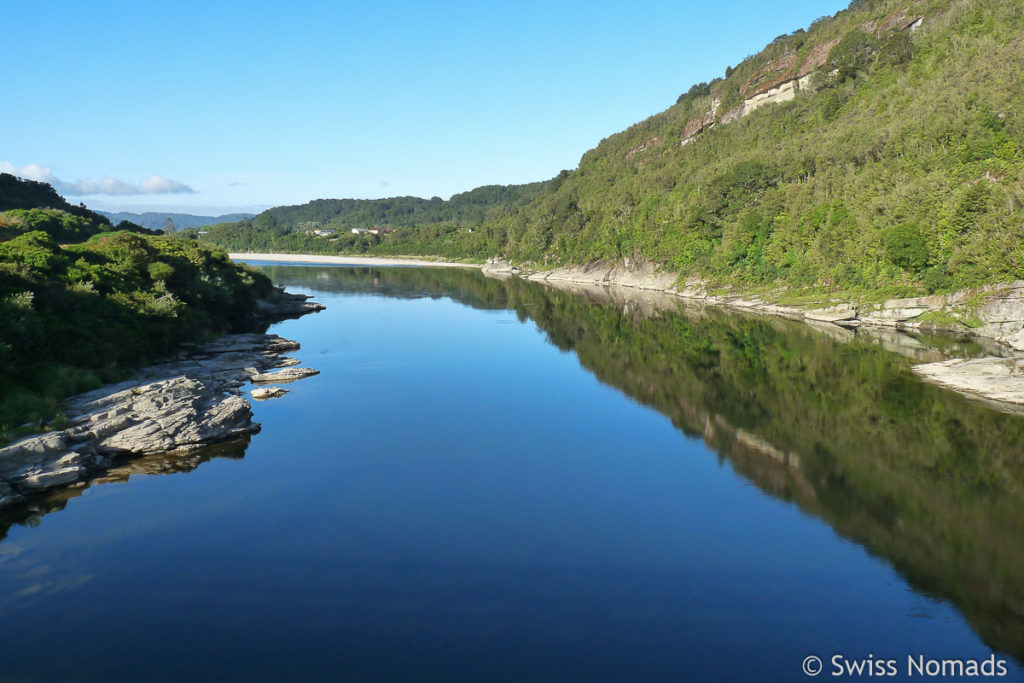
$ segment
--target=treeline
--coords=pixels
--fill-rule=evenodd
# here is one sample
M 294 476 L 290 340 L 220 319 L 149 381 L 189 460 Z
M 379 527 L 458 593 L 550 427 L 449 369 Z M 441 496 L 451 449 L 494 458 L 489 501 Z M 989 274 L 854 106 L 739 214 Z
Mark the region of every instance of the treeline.
M 265 275 L 230 261 L 225 253 L 213 251 L 193 240 L 120 231 L 82 212 L 50 207 L 11 209 L 0 216 L 25 215 L 47 229 L 21 232 L 11 240 L 0 237 L 0 444 L 9 439 L 23 422 L 55 416 L 61 398 L 122 377 L 131 370 L 172 352 L 182 341 L 199 341 L 243 326 L 257 309 L 257 299 L 275 296 L 276 289 Z M 30 194 L 55 195 L 51 187 L 25 183 L 22 204 L 31 202 Z M 107 229 L 82 241 L 94 230 Z
M 688 276 L 749 290 L 785 288 L 882 295 L 935 292 L 1024 277 L 1024 90 L 1024 6 L 1015 0 L 955 1 L 859 0 L 837 15 L 816 20 L 808 29 L 778 37 L 761 52 L 728 69 L 725 77 L 693 87 L 672 107 L 605 140 L 584 155 L 577 169 L 550 180 L 533 200 L 523 206 L 507 205 L 476 226 L 409 213 L 403 229 L 378 239 L 304 242 L 291 236 L 274 238 L 294 250 L 342 251 L 480 258 L 496 255 L 539 268 L 604 259 L 646 259 Z M 792 100 L 764 106 L 731 122 L 720 122 L 722 115 L 764 88 L 797 74 L 797 66 L 816 55 L 825 58 Z M 233 233 L 230 246 L 261 248 L 268 238 L 242 226 Z M 715 124 L 682 145 L 687 126 L 713 109 Z M 296 220 L 319 220 L 318 204 L 280 209 Z M 916 31 L 896 18 L 924 17 Z M 213 240 L 228 247 L 221 234 L 210 233 Z

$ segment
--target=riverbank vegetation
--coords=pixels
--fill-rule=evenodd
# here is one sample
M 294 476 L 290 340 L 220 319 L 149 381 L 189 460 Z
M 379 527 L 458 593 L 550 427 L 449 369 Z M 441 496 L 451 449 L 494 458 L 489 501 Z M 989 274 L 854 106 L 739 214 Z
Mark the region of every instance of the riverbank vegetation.
M 501 257 L 538 268 L 604 259 L 650 261 L 687 277 L 747 290 L 759 288 L 818 289 L 825 293 L 884 293 L 888 295 L 940 292 L 1024 277 L 1024 94 L 1017 85 L 1024 80 L 1024 7 L 1013 0 L 978 2 L 883 0 L 854 0 L 849 8 L 775 40 L 761 52 L 726 70 L 726 76 L 693 86 L 668 109 L 606 139 L 583 156 L 577 169 L 564 172 L 515 202 L 493 203 L 473 215 L 446 216 L 442 200 L 418 200 L 436 208 L 434 213 L 389 214 L 382 199 L 377 213 L 361 215 L 319 200 L 303 207 L 270 210 L 247 223 L 218 226 L 202 239 L 238 250 L 427 255 L 460 258 Z M 330 222 L 335 215 L 339 226 L 394 228 L 390 233 L 325 237 L 303 230 L 302 221 Z M 791 100 L 765 104 L 736 119 L 737 106 L 805 75 Z
M 54 207 L 48 199 L 39 207 L 0 210 L 0 222 L 8 226 L 24 219 L 34 230 L 25 232 L 20 223 L 15 237 L 0 242 L 0 443 L 9 439 L 22 423 L 56 416 L 60 398 L 124 377 L 129 371 L 173 352 L 182 341 L 201 341 L 243 326 L 257 309 L 257 298 L 273 297 L 275 290 L 267 276 L 231 261 L 227 255 L 191 240 L 120 230 L 87 209 Z M 40 184 L 18 181 L 24 198 L 41 191 Z M 8 189 L 16 185 L 9 179 L 3 180 Z

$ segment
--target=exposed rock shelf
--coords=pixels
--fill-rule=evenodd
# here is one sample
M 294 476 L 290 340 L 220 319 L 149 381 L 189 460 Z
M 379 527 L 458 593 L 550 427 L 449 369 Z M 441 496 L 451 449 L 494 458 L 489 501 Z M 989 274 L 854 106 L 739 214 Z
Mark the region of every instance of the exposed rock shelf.
M 306 314 L 322 311 L 326 308 L 323 304 L 311 301 L 309 295 L 284 292 L 278 301 L 273 302 L 261 300 L 257 302 L 258 310 L 255 316 L 262 322 L 275 322 L 281 320 L 300 317 Z
M 1024 358 L 979 358 L 975 359 L 955 359 L 919 365 L 913 368 L 914 372 L 925 379 L 963 394 L 997 402 L 1002 410 L 1019 413 L 1024 412 Z
M 267 372 L 262 372 L 251 375 L 250 380 L 255 383 L 263 383 L 280 382 L 285 383 L 294 381 L 319 374 L 317 370 L 310 368 L 284 367 L 280 369 Z
M 253 389 L 250 393 L 252 397 L 259 400 L 281 397 L 289 391 L 281 387 L 260 387 L 262 388 Z
M 138 379 L 109 386 L 71 398 L 64 405 L 69 428 L 25 438 L 0 450 L 0 509 L 48 489 L 73 485 L 103 472 L 123 458 L 175 451 L 187 451 L 259 430 L 260 426 L 252 421 L 251 404 L 240 395 L 242 385 L 269 369 L 294 365 L 297 361 L 280 354 L 299 348 L 299 344 L 273 334 L 240 334 L 223 337 L 207 344 L 188 347 L 175 360 L 148 367 L 139 372 Z M 306 376 L 317 373 L 306 368 Z M 292 298 L 293 304 L 307 302 Z

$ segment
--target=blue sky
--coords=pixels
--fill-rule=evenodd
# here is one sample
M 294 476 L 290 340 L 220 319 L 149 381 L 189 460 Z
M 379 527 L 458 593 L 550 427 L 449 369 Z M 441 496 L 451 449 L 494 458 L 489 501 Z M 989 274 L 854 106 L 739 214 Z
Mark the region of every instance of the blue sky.
M 848 0 L 697 2 L 456 2 L 225 2 L 101 2 L 12 2 L 1 6 L 0 76 L 8 104 L 0 109 L 0 169 L 51 180 L 73 201 L 102 209 L 216 212 L 305 202 L 320 197 L 448 196 L 480 185 L 532 182 L 575 167 L 583 153 L 607 136 L 668 107 L 695 82 L 710 80 L 775 38 L 847 6 Z

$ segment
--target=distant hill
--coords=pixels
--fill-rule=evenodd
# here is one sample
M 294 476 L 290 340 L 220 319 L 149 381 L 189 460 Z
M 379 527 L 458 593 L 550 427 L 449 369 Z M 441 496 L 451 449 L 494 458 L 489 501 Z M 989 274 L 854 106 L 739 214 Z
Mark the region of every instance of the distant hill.
M 650 262 L 691 278 L 744 291 L 811 288 L 824 293 L 912 296 L 1024 278 L 1024 94 L 1024 15 L 1020 0 L 853 0 L 848 8 L 779 37 L 714 80 L 692 86 L 667 109 L 601 141 L 583 156 L 577 168 L 550 181 L 528 203 L 505 205 L 472 230 L 439 229 L 433 215 L 378 240 L 336 244 L 333 248 L 397 254 L 433 254 L 452 257 L 502 256 L 521 265 L 540 267 L 625 259 Z M 231 235 L 235 248 L 247 237 L 255 250 L 268 245 L 258 220 Z M 279 215 L 300 221 L 299 212 L 284 207 L 265 212 L 267 230 Z M 399 221 L 407 225 L 417 220 L 417 204 L 410 202 Z M 300 220 L 320 221 L 312 203 Z M 678 85 L 665 83 L 666 94 L 678 95 Z
M 141 213 L 96 211 L 101 215 L 105 216 L 113 222 L 128 221 L 149 229 L 162 230 L 166 228 L 169 217 L 176 231 L 227 222 L 236 222 L 256 215 L 251 213 L 235 213 L 218 216 L 204 216 L 180 213 L 149 212 Z
M 248 219 L 211 226 L 205 240 L 230 249 L 266 251 L 290 251 L 336 253 L 340 250 L 365 250 L 379 244 L 384 237 L 368 230 L 383 228 L 385 233 L 395 230 L 420 230 L 430 225 L 435 239 L 459 232 L 471 233 L 482 225 L 518 210 L 550 189 L 551 180 L 519 185 L 488 185 L 454 195 L 447 201 L 435 196 L 430 199 L 408 196 L 369 200 L 363 199 L 319 199 L 300 205 L 275 207 Z

